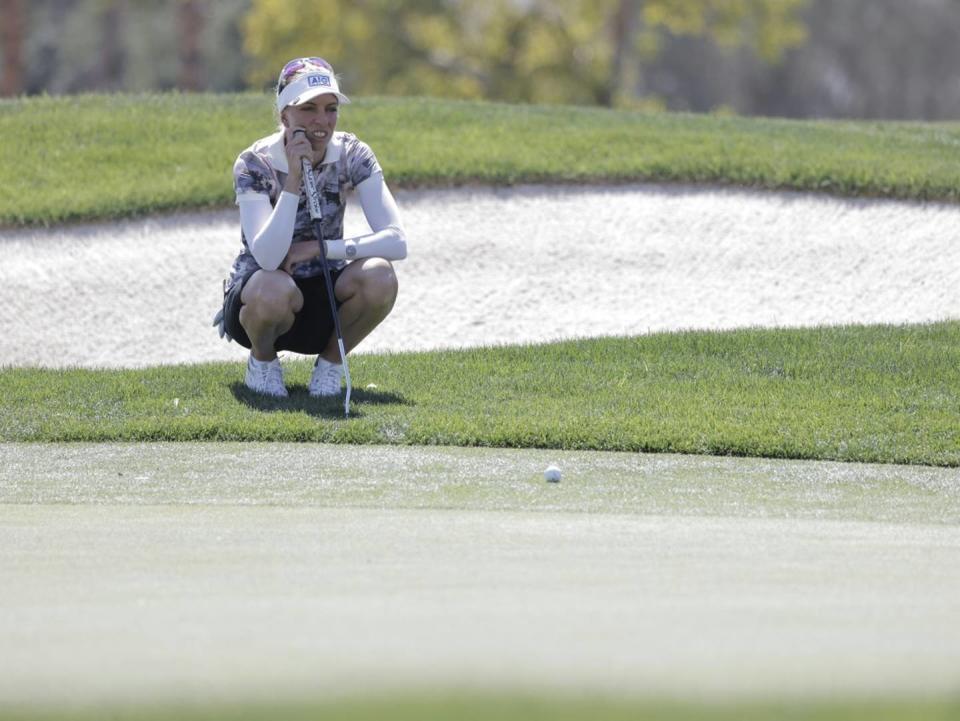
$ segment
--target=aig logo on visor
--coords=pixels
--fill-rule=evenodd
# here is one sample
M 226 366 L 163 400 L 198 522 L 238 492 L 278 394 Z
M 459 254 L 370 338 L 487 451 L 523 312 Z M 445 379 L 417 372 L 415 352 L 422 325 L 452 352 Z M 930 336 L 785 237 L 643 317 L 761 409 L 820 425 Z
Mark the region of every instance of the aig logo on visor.
M 311 87 L 323 86 L 330 87 L 331 85 L 330 77 L 326 75 L 311 75 L 307 77 L 308 81 L 308 85 Z

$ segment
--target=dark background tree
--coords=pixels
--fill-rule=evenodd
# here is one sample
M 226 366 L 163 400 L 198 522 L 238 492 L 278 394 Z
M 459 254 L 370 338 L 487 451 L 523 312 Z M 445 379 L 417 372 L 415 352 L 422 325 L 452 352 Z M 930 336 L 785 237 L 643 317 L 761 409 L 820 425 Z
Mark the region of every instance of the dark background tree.
M 0 28 L 0 43 L 2 47 L 3 70 L 0 76 L 0 94 L 7 96 L 19 94 L 23 89 L 23 46 L 27 28 L 24 10 L 24 4 L 22 0 L 0 0 L 0 17 L 2 21 Z
M 205 82 L 201 44 L 206 22 L 206 8 L 204 3 L 194 0 L 181 0 L 177 8 L 178 31 L 180 37 L 179 48 L 179 73 L 178 88 L 187 91 L 199 91 L 203 89 Z
M 662 52 L 646 64 L 640 93 L 661 98 L 667 108 L 700 112 L 726 108 L 741 114 L 813 118 L 956 119 L 960 117 L 960 1 L 945 0 L 813 0 L 801 16 L 808 29 L 804 45 L 786 51 L 780 63 L 766 64 L 741 49 L 729 52 L 700 37 L 675 37 L 664 43 Z

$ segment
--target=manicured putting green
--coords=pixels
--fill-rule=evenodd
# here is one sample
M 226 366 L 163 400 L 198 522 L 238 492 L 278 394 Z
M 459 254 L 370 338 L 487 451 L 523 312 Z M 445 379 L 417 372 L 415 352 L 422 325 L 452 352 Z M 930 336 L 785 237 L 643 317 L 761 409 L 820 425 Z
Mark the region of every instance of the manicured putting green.
M 264 703 L 417 694 L 428 699 L 461 692 L 496 698 L 582 693 L 608 699 L 697 699 L 718 710 L 736 703 L 831 704 L 866 698 L 873 704 L 947 704 L 960 681 L 960 529 L 960 484 L 955 470 L 624 454 L 482 449 L 349 447 L 301 444 L 0 445 L 0 540 L 6 555 L 0 570 L 0 700 L 36 709 L 39 705 Z M 564 468 L 563 482 L 548 485 L 541 474 L 549 461 Z
M 795 518 L 956 524 L 960 522 L 960 471 L 946 468 L 681 455 L 515 449 L 269 443 L 21 444 L 0 444 L 0 503 L 160 505 L 259 505 L 431 509 L 541 511 L 632 514 Z M 542 472 L 554 462 L 563 470 L 563 481 L 546 485 Z

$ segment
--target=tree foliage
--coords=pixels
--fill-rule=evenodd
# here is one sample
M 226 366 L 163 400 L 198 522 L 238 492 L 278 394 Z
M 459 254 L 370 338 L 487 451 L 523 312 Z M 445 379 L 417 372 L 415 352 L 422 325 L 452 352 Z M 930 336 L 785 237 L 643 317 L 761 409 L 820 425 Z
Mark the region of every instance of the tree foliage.
M 777 61 L 785 50 L 802 44 L 807 39 L 807 32 L 800 15 L 808 0 L 661 0 L 644 4 L 643 14 L 645 25 L 655 29 L 665 29 L 677 35 L 710 36 L 721 45 L 730 47 L 745 46 L 755 50 L 760 57 L 769 62 Z
M 631 106 L 698 112 L 726 110 L 745 115 L 950 120 L 960 117 L 960 84 L 955 81 L 960 61 L 960 1 L 949 0 L 539 0 L 251 0 L 0 0 L 0 95 L 100 91 L 202 90 L 227 92 L 271 86 L 281 65 L 292 56 L 321 53 L 337 66 L 348 92 L 362 95 L 418 93 L 450 97 Z
M 631 81 L 638 63 L 656 52 L 666 35 L 707 35 L 724 45 L 749 47 L 768 62 L 777 59 L 783 51 L 804 41 L 805 29 L 799 14 L 808 0 L 466 0 L 325 0 L 308 4 L 296 0 L 254 0 L 243 24 L 245 50 L 253 60 L 249 78 L 254 85 L 267 86 L 288 59 L 305 55 L 322 55 L 332 62 L 351 91 L 366 94 L 424 94 L 450 97 L 495 99 L 512 102 L 558 102 L 611 105 L 635 93 Z

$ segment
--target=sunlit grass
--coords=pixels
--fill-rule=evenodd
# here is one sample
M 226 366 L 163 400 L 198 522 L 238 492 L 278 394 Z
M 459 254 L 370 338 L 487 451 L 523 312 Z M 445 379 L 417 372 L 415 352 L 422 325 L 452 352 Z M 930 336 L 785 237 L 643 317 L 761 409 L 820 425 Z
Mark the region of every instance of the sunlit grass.
M 162 705 L 103 709 L 0 712 L 0 721 L 91 721 L 105 719 L 140 721 L 251 721 L 265 719 L 282 719 L 286 721 L 384 721 L 490 721 L 657 721 L 953 721 L 960 713 L 960 703 L 950 700 L 925 699 L 921 700 L 868 701 L 816 700 L 790 702 L 686 702 L 608 698 L 592 695 L 556 694 L 552 697 L 516 694 L 456 693 L 375 695 L 371 698 L 349 698 L 312 702 L 285 702 L 249 704 Z
M 290 399 L 269 400 L 251 393 L 242 385 L 242 363 L 224 363 L 129 370 L 49 370 L 8 368 L 0 372 L 0 439 L 9 441 L 220 440 L 308 441 L 647 451 L 960 466 L 960 322 L 915 326 L 883 326 L 695 332 L 561 342 L 556 344 L 433 352 L 357 356 L 350 362 L 355 386 L 353 416 L 345 421 L 340 401 L 310 399 L 305 388 L 311 369 L 309 360 L 287 361 Z
M 341 109 L 340 129 L 354 132 L 373 146 L 394 187 L 541 182 L 657 181 L 726 184 L 746 187 L 954 201 L 960 192 L 960 166 L 953 161 L 960 139 L 960 124 L 804 121 L 680 114 L 655 114 L 584 107 L 517 105 L 418 98 L 365 98 Z M 7 148 L 0 161 L 6 191 L 0 195 L 0 225 L 47 224 L 73 220 L 120 217 L 169 210 L 223 206 L 233 199 L 231 167 L 240 151 L 275 128 L 274 110 L 267 94 L 91 95 L 0 100 L 0 133 Z

